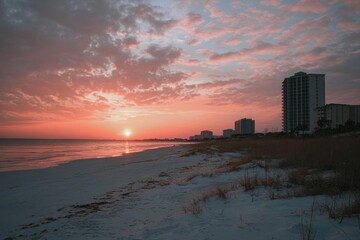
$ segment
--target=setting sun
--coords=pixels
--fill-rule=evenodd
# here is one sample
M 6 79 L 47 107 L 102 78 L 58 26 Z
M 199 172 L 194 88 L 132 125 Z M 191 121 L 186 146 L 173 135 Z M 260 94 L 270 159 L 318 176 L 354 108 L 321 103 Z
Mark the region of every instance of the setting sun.
M 130 129 L 126 129 L 123 131 L 123 135 L 126 137 L 130 137 L 132 135 L 132 131 Z

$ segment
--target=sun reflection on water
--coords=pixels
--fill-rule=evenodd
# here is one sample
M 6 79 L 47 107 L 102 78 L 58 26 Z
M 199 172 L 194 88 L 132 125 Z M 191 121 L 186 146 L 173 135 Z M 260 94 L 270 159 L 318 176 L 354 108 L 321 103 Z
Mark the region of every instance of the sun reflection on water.
M 130 153 L 130 151 L 129 142 L 125 142 L 124 149 L 124 153 L 126 153 L 126 154 Z

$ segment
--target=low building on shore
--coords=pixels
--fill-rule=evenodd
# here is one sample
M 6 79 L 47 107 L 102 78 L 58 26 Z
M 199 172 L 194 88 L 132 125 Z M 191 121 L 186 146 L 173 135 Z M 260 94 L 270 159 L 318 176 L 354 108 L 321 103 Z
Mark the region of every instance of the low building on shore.
M 244 118 L 235 122 L 235 134 L 254 134 L 255 132 L 255 120 L 248 118 Z
M 200 132 L 200 135 L 194 135 L 189 137 L 189 140 L 195 141 L 197 140 L 212 139 L 214 138 L 213 132 L 208 130 L 204 130 Z
M 194 141 L 198 140 L 202 140 L 202 139 L 201 135 L 192 135 L 194 136 L 190 136 L 189 139 L 189 140 Z
M 227 129 L 223 130 L 223 137 L 226 138 L 231 138 L 235 133 L 236 132 L 232 129 Z
M 347 124 L 354 125 L 360 124 L 360 105 L 356 105 L 338 104 L 331 103 L 324 106 L 319 107 L 315 109 L 315 123 L 319 129 L 328 128 L 335 129 L 346 126 Z
M 200 136 L 201 134 L 202 139 L 210 139 L 214 138 L 213 133 L 212 131 L 206 130 L 202 130 Z

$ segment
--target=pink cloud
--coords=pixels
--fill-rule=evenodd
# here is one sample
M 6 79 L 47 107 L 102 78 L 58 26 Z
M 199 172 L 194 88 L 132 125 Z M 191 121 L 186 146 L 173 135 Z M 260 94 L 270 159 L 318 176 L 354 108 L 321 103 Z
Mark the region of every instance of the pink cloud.
M 220 53 L 222 54 L 216 53 L 212 54 L 209 58 L 209 62 L 214 63 L 226 62 L 231 61 L 237 60 L 238 58 L 242 56 L 241 52 L 228 52 L 224 53 Z
M 347 7 L 349 7 L 347 8 L 354 11 L 358 14 L 360 14 L 360 1 L 356 0 L 337 0 L 337 2 L 341 3 Z
M 305 19 L 296 24 L 292 26 L 288 29 L 283 32 L 282 38 L 286 40 L 283 41 L 287 41 L 292 38 L 294 42 L 299 42 L 299 45 L 305 46 L 307 42 L 308 44 L 325 45 L 329 42 L 329 40 L 335 33 L 331 30 L 330 25 L 332 21 L 332 18 L 328 16 L 324 16 L 317 18 L 311 18 Z
M 275 34 L 279 34 L 282 30 L 281 26 L 288 18 L 288 16 L 274 12 L 267 11 L 254 8 L 250 8 L 245 11 L 247 12 L 242 12 L 231 15 L 226 16 L 219 19 L 224 29 L 227 33 L 231 33 L 241 38 L 247 36 L 256 38 L 260 36 L 262 37 L 267 36 L 272 36 Z
M 261 4 L 268 6 L 277 6 L 281 4 L 281 0 L 264 0 L 260 2 L 262 3 Z
M 222 40 L 218 40 L 217 43 L 217 44 L 222 45 L 235 46 L 240 44 L 241 42 L 240 38 L 234 38 L 236 37 Z
M 203 62 L 197 59 L 186 59 L 182 58 L 178 60 L 177 63 L 185 65 L 194 66 L 199 65 Z
M 183 19 L 181 19 L 178 23 L 177 27 L 183 30 L 189 34 L 194 36 L 197 38 L 194 38 L 188 42 L 191 45 L 196 45 L 200 43 L 200 41 L 205 41 L 221 36 L 225 34 L 229 31 L 229 28 L 220 27 L 214 20 L 210 22 L 205 22 L 201 14 L 193 12 L 189 12 Z M 212 2 L 204 5 L 208 8 L 213 9 L 211 6 Z
M 215 53 L 210 56 L 209 57 L 209 62 L 212 63 L 221 63 L 231 61 L 238 60 L 241 58 L 251 57 L 255 55 L 262 54 L 276 54 L 276 55 L 284 53 L 287 49 L 285 46 L 279 44 L 275 44 L 267 43 L 262 41 L 258 41 L 251 44 L 250 43 L 250 48 L 245 48 L 239 51 L 229 52 L 218 54 L 220 53 Z
M 188 12 L 185 17 L 178 22 L 178 27 L 182 28 L 182 29 L 191 33 L 195 31 L 203 22 L 204 24 L 204 20 L 200 14 L 192 12 Z
M 219 9 L 216 5 L 217 5 L 217 0 L 208 0 L 204 6 L 204 8 L 210 13 L 210 17 L 214 18 L 218 18 L 222 17 L 227 14 L 225 13 Z
M 181 87 L 179 85 L 175 87 L 165 86 L 159 89 L 135 90 L 137 89 L 128 92 L 128 93 L 124 95 L 124 98 L 130 101 L 134 102 L 138 105 L 146 105 L 157 104 L 166 102 L 170 99 L 175 99 L 179 97 L 183 94 L 177 90 Z
M 235 104 L 247 105 L 248 104 L 253 105 L 257 105 L 259 110 L 259 106 L 271 106 L 279 104 L 281 100 L 280 95 L 280 88 L 273 88 L 272 85 L 277 84 L 278 80 L 278 75 L 271 75 L 257 74 L 252 76 L 247 80 L 241 80 L 239 83 L 224 89 L 223 91 L 216 92 L 210 95 L 211 103 L 220 105 Z
M 302 0 L 298 0 L 296 3 L 292 4 L 283 5 L 282 9 L 286 11 L 295 12 L 304 12 L 315 13 L 317 14 L 326 12 L 329 8 L 329 6 L 328 2 L 324 1 Z
M 0 87 L 0 107 L 2 111 L 2 123 L 14 122 L 17 117 L 20 121 L 80 119 L 102 116 L 98 112 L 107 112 L 113 106 L 122 107 L 127 105 L 166 101 L 167 97 L 175 97 L 183 94 L 180 83 L 188 77 L 185 73 L 174 71 L 168 69 L 181 55 L 182 50 L 171 46 L 162 46 L 155 44 L 147 44 L 147 48 L 134 34 L 142 28 L 144 34 L 161 34 L 172 27 L 175 21 L 166 18 L 164 14 L 158 11 L 150 5 L 142 4 L 129 4 L 121 2 L 113 6 L 110 1 L 100 6 L 93 2 L 87 2 L 87 15 L 77 7 L 73 7 L 73 1 L 66 1 L 61 4 L 42 4 L 34 1 L 26 4 L 15 2 L 13 7 L 17 8 L 18 15 L 14 14 L 8 14 L 2 23 L 1 34 L 8 37 L 0 39 L 0 44 L 5 47 L 0 59 L 2 66 L 0 73 L 2 80 Z M 113 94 L 124 101 L 109 102 L 106 97 L 101 95 L 95 96 L 92 92 L 101 92 L 109 94 Z M 177 94 L 168 94 L 170 85 L 178 85 Z M 138 95 L 132 99 L 128 98 L 132 93 Z M 15 24 L 14 18 L 18 20 L 23 24 Z M 140 27 L 139 22 L 147 23 Z M 33 14 L 21 14 L 28 11 Z M 118 11 L 119 7 L 125 11 Z
M 213 89 L 222 88 L 220 89 L 227 87 L 235 86 L 239 86 L 245 81 L 241 79 L 230 79 L 226 80 L 218 80 L 210 82 L 198 84 L 195 86 L 200 89 Z
M 190 46 L 191 45 L 194 46 L 199 44 L 200 43 L 202 42 L 198 39 L 192 39 L 187 42 Z
M 210 40 L 215 38 L 220 37 L 230 32 L 234 32 L 236 28 L 232 27 L 225 28 L 217 26 L 216 26 L 214 27 L 205 27 L 204 30 L 202 30 L 198 29 L 193 32 L 193 34 L 205 40 Z
M 185 17 L 178 26 L 189 34 L 195 36 L 203 41 L 210 41 L 216 38 L 222 37 L 229 34 L 241 38 L 244 36 L 258 37 L 260 35 L 264 36 L 279 33 L 282 31 L 280 24 L 284 22 L 288 17 L 285 15 L 249 7 L 245 12 L 241 12 L 232 14 L 221 12 L 221 17 L 214 18 L 210 21 L 205 21 L 203 17 L 199 14 L 193 13 Z M 215 2 L 209 2 L 212 4 L 204 4 L 209 8 L 214 7 Z M 237 42 L 234 40 L 229 40 L 227 44 L 235 45 Z M 196 24 L 189 24 L 189 22 L 193 22 Z
M 338 28 L 344 31 L 356 31 L 360 30 L 360 25 L 354 18 L 355 14 L 347 8 L 343 7 L 343 8 L 338 9 L 337 14 L 338 12 L 338 19 L 337 24 L 336 22 Z
M 134 48 L 138 46 L 139 44 L 139 43 L 135 37 L 126 37 L 123 41 L 124 48 L 125 47 L 130 48 Z
M 196 45 L 203 41 L 206 41 L 223 35 L 229 30 L 218 26 L 214 23 L 207 23 L 204 25 L 205 21 L 201 15 L 197 13 L 191 12 L 190 12 L 177 24 L 177 28 L 179 28 L 183 30 L 189 34 L 195 36 L 189 41 L 187 42 L 191 45 Z
M 208 57 L 209 57 L 214 54 L 215 54 L 214 51 L 213 51 L 209 49 L 201 48 L 202 49 L 197 49 L 196 52 L 200 54 L 202 54 Z

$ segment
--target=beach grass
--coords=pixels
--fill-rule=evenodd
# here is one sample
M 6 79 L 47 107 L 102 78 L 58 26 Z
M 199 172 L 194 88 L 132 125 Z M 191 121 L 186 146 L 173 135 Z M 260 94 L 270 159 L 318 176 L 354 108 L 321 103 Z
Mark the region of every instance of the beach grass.
M 334 171 L 336 178 L 336 186 L 340 191 L 351 190 L 355 190 L 360 188 L 360 151 L 360 137 L 323 137 L 321 138 L 274 138 L 227 140 L 206 142 L 192 145 L 190 152 L 208 153 L 217 151 L 221 153 L 226 152 L 245 152 L 244 156 L 238 159 L 223 164 L 230 169 L 236 170 L 243 164 L 256 160 L 263 160 L 281 159 L 279 167 L 284 168 L 294 168 L 297 170 L 293 172 L 291 178 L 298 183 L 303 183 L 310 170 L 315 173 L 315 170 L 324 171 Z
M 360 136 L 345 136 L 339 137 L 328 136 L 324 137 L 303 137 L 251 138 L 207 141 L 190 146 L 189 154 L 201 153 L 208 154 L 215 153 L 238 152 L 243 153 L 242 157 L 236 158 L 223 164 L 215 174 L 234 171 L 238 171 L 246 163 L 262 160 L 262 167 L 267 168 L 271 161 L 278 160 L 278 168 L 288 170 L 287 177 L 280 182 L 275 178 L 260 179 L 255 176 L 249 176 L 245 175 L 235 187 L 227 188 L 226 194 L 230 191 L 241 187 L 246 191 L 262 186 L 277 188 L 281 185 L 294 186 L 294 190 L 288 190 L 286 194 L 279 195 L 274 191 L 269 195 L 271 199 L 287 197 L 297 197 L 321 195 L 336 196 L 349 193 L 355 196 L 359 196 L 360 188 L 360 142 Z M 346 203 L 333 203 L 325 206 L 328 212 L 330 217 L 339 218 L 360 214 L 360 198 L 356 197 Z M 207 197 L 200 197 L 195 202 L 207 199 L 212 196 L 216 196 L 219 188 L 205 194 Z M 220 192 L 220 196 L 224 196 Z

